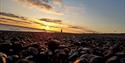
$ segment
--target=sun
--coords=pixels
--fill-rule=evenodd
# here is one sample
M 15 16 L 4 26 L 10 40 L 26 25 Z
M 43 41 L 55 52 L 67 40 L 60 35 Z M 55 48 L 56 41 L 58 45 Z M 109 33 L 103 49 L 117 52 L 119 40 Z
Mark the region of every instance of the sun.
M 50 26 L 46 25 L 45 26 L 45 30 L 50 30 Z

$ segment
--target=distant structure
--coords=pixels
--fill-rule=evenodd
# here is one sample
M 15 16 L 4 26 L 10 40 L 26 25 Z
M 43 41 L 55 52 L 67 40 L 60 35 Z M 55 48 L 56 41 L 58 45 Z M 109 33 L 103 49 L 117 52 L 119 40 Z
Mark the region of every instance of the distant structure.
M 61 34 L 63 32 L 61 27 Z

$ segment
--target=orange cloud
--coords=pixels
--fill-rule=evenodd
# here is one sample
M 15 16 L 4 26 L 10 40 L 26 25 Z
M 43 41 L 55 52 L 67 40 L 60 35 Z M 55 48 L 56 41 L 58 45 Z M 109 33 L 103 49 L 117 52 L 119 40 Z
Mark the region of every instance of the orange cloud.
M 58 5 L 62 5 L 62 0 L 52 0 L 53 2 L 53 4 Z

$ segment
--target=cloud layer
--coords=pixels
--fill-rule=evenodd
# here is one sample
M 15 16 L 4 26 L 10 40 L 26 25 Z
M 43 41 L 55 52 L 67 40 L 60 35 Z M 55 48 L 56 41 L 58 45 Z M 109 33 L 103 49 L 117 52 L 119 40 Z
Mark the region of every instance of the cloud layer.
M 47 27 L 45 26 L 51 27 L 49 28 L 53 30 L 51 31 L 55 31 L 53 29 L 57 28 L 58 29 L 60 30 L 61 27 L 64 31 L 65 30 L 64 32 L 68 30 L 70 32 L 76 32 L 74 31 L 81 32 L 96 32 L 87 28 L 78 26 L 70 25 L 65 23 L 61 20 L 47 18 L 37 19 L 34 20 L 34 18 L 32 22 L 31 20 L 33 19 L 29 20 L 28 18 L 24 17 L 18 16 L 14 14 L 2 12 L 0 12 L 0 17 L 1 15 L 0 20 L 0 26 L 2 23 L 14 26 L 18 26 L 17 27 L 19 26 L 22 27 L 35 28 L 33 29 L 37 28 L 35 29 L 41 29 L 42 28 L 43 29 Z M 4 16 L 6 17 L 1 17 Z
M 63 15 L 63 14 L 56 11 L 56 8 L 55 10 L 52 4 L 52 3 L 56 5 L 57 4 L 61 4 L 61 0 L 16 0 L 17 2 L 21 2 L 24 6 L 24 4 L 31 8 L 36 8 L 44 12 L 51 14 L 59 15 Z

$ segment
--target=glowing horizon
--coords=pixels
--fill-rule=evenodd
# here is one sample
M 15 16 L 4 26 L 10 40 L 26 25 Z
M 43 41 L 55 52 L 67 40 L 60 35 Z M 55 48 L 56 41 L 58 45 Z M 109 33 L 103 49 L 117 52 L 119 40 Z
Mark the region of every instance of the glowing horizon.
M 77 26 L 75 26 L 70 25 L 60 22 L 61 23 L 53 22 L 56 20 L 48 22 L 47 21 L 43 21 L 39 19 L 33 18 L 27 18 L 23 17 L 26 18 L 24 20 L 20 18 L 14 17 L 12 17 L 9 15 L 10 16 L 0 15 L 0 24 L 4 25 L 3 24 L 5 25 L 14 26 L 25 28 L 32 28 L 32 30 L 37 29 L 43 31 L 41 30 L 46 31 L 51 31 L 60 32 L 62 28 L 63 30 L 63 32 L 67 32 L 74 33 L 72 32 L 77 33 L 79 33 L 77 29 Z M 89 32 L 87 31 L 82 31 L 82 33 L 85 32 Z M 74 28 L 76 27 L 76 29 Z M 81 27 L 80 29 L 82 29 Z M 75 32 L 76 31 L 78 32 Z
M 125 33 L 125 7 L 124 0 L 104 0 L 100 1 L 96 0 L 92 1 L 84 0 L 50 0 L 47 2 L 48 1 L 38 0 L 4 0 L 0 0 L 1 4 L 0 9 L 1 10 L 0 12 L 2 12 L 14 14 L 18 16 L 21 16 L 28 19 L 29 20 L 20 20 L 19 18 L 5 17 L 3 18 L 13 19 L 16 21 L 9 21 L 4 22 L 1 20 L 0 24 L 5 24 L 17 26 L 24 27 L 40 29 L 44 29 L 52 31 L 60 31 L 61 27 L 64 27 L 62 28 L 64 32 L 79 33 L 97 32 L 104 33 Z M 52 22 L 50 21 L 43 21 L 39 19 L 46 18 L 52 20 Z M 54 19 L 58 22 L 53 22 L 54 20 Z M 0 17 L 2 17 L 1 14 Z M 21 21 L 23 22 L 18 22 Z M 59 23 L 58 21 L 59 19 Z M 31 23 L 33 24 L 30 24 Z

